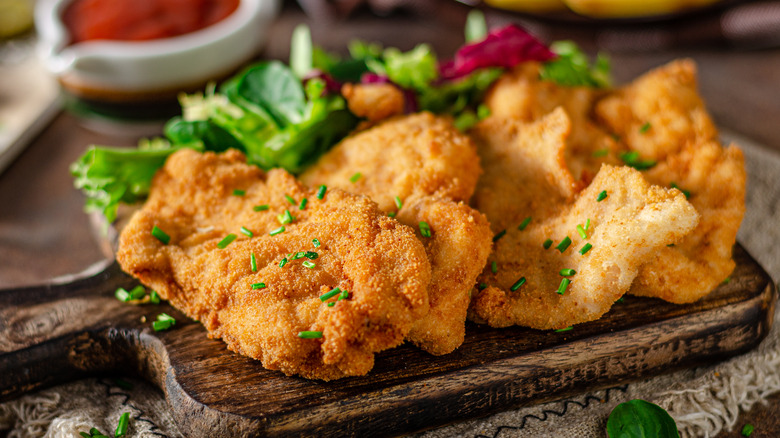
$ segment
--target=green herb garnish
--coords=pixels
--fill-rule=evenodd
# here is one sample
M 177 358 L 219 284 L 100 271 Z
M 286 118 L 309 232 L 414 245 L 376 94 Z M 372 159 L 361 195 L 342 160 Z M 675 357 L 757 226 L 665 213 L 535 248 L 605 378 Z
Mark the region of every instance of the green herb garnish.
M 420 221 L 419 224 L 419 229 L 422 236 L 425 237 L 430 238 L 432 235 L 430 227 L 428 223 L 424 221 Z
M 604 190 L 598 194 L 597 199 L 596 197 L 597 202 L 600 202 L 607 198 L 608 195 L 606 190 Z
M 754 430 L 754 426 L 750 423 L 746 423 L 741 430 L 741 435 L 745 437 L 750 437 Z
M 321 185 L 318 190 L 316 195 L 317 199 L 322 200 L 327 190 L 327 186 L 323 185 Z
M 252 290 L 262 289 L 266 288 L 266 284 L 262 282 L 258 282 L 260 283 L 255 283 L 251 285 Z
M 233 195 L 238 196 L 245 196 L 246 192 L 245 190 L 235 189 L 233 191 Z
M 121 415 L 116 428 L 115 433 L 115 438 L 119 438 L 126 435 L 129 424 L 130 412 L 126 412 Z
M 532 217 L 528 216 L 530 217 L 525 218 L 518 227 L 518 230 L 524 230 L 530 223 L 532 219 Z
M 320 296 L 319 299 L 323 302 L 324 302 L 333 297 L 341 293 L 342 291 L 339 287 L 335 287 L 328 292 Z
M 307 198 L 303 198 L 300 203 L 298 208 L 300 209 L 298 210 L 304 210 L 308 202 L 308 200 Z
M 627 166 L 632 167 L 638 170 L 645 170 L 651 168 L 658 163 L 654 160 L 647 159 L 647 160 L 642 159 L 637 151 L 630 151 L 619 154 L 621 159 Z
M 282 233 L 285 231 L 285 227 L 283 226 L 273 230 L 270 232 L 269 233 L 270 236 L 274 236 Z
M 321 242 L 317 239 L 315 237 L 312 241 L 313 245 L 315 248 L 319 248 L 321 246 Z
M 543 248 L 545 249 L 549 249 L 551 246 L 553 242 L 553 240 L 548 238 L 543 243 Z
M 240 231 L 244 234 L 249 237 L 253 237 L 253 232 L 245 227 L 243 225 L 240 229 Z
M 155 225 L 154 225 L 152 229 L 151 234 L 161 242 L 167 245 L 170 241 L 170 236 L 162 230 Z
M 492 240 L 494 242 L 498 241 L 501 238 L 506 234 L 506 230 L 502 230 L 495 234 Z
M 569 326 L 561 329 L 557 329 L 553 331 L 560 333 L 561 332 L 565 332 L 569 331 L 573 329 L 573 326 Z
M 562 253 L 568 248 L 571 243 L 571 239 L 567 236 L 556 246 L 556 250 L 557 248 L 561 254 Z
M 582 239 L 587 239 L 587 234 L 582 226 L 578 224 L 576 227 L 576 230 Z
M 587 253 L 592 247 L 593 246 L 589 243 L 586 243 L 579 251 L 580 254 L 583 255 Z
M 324 337 L 321 331 L 302 331 L 298 333 L 298 337 L 300 338 L 309 339 L 316 339 Z
M 231 233 L 226 236 L 219 242 L 218 241 L 217 246 L 220 250 L 225 248 L 237 238 L 236 234 Z
M 559 273 L 560 273 L 561 276 L 572 276 L 576 274 L 576 271 L 573 269 L 567 268 L 565 269 L 561 269 Z
M 498 266 L 496 261 L 492 261 L 491 264 L 491 272 L 494 274 L 496 274 L 498 270 Z
M 510 290 L 514 292 L 515 291 L 519 289 L 522 285 L 526 283 L 526 281 L 525 277 L 522 277 L 516 281 L 510 288 Z
M 351 183 L 355 183 L 356 182 L 362 177 L 362 173 L 358 172 L 354 173 L 349 179 Z
M 265 211 L 269 209 L 270 208 L 268 204 L 264 204 L 262 205 L 254 206 L 253 209 L 256 212 Z
M 651 126 L 650 122 L 645 122 L 639 129 L 639 133 L 643 134 L 647 132 L 651 127 Z
M 302 262 L 302 265 L 307 268 L 310 269 L 314 269 L 316 266 L 316 264 L 310 261 L 306 260 L 307 261 Z
M 168 329 L 175 325 L 176 321 L 174 318 L 164 313 L 162 313 L 157 316 L 157 320 L 153 322 L 152 326 L 155 331 L 163 331 Z
M 403 205 L 403 203 L 399 196 L 395 196 L 394 199 L 395 204 L 398 210 L 402 209 Z
M 257 272 L 257 270 L 258 270 L 256 257 L 254 253 L 250 253 L 250 267 L 252 272 Z
M 563 295 L 566 291 L 568 287 L 571 282 L 571 280 L 567 278 L 563 278 L 560 283 L 557 292 L 558 294 Z

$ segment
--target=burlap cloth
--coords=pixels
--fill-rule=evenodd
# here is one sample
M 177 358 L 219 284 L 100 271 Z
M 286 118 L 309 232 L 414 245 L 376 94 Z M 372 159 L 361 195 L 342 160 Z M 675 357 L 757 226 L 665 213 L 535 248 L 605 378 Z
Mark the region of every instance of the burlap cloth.
M 780 390 L 780 324 L 775 324 L 769 335 L 757 349 L 727 361 L 590 393 L 569 399 L 500 413 L 486 418 L 468 421 L 420 434 L 424 438 L 459 436 L 472 437 L 605 437 L 605 423 L 609 413 L 615 405 L 636 397 L 652 401 L 667 409 L 674 418 L 683 436 L 706 437 L 734 427 L 739 413 Z M 112 434 L 122 412 L 131 412 L 130 437 L 180 437 L 160 391 L 145 382 L 134 380 L 132 389 L 123 389 L 109 378 L 91 378 L 40 391 L 0 405 L 0 431 L 7 431 L 9 437 L 72 437 L 93 427 Z M 772 276 L 776 284 L 780 278 L 780 210 L 780 155 L 760 148 L 748 140 L 727 134 L 726 140 L 734 140 L 743 147 L 746 156 L 749 179 L 747 195 L 747 211 L 738 239 Z

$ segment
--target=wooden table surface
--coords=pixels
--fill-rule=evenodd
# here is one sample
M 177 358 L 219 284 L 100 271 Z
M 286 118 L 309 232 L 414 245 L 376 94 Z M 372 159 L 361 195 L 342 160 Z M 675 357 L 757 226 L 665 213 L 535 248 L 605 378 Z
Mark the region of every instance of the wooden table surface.
M 78 118 L 63 111 L 30 145 L 0 177 L 0 288 L 41 283 L 56 277 L 81 271 L 106 257 L 97 244 L 87 217 L 82 211 L 83 196 L 73 188 L 68 166 L 91 144 L 134 145 L 142 132 L 126 126 L 121 133 L 99 133 L 86 128 Z M 701 92 L 717 124 L 744 135 L 772 150 L 780 151 L 780 48 L 757 49 L 689 46 L 639 53 L 612 53 L 613 73 L 618 83 L 625 82 L 648 69 L 679 57 L 691 57 L 699 66 Z M 342 21 L 312 20 L 294 6 L 288 5 L 272 28 L 264 57 L 287 60 L 290 34 L 297 23 L 304 21 L 310 25 L 315 43 L 332 50 L 343 50 L 345 43 L 354 38 L 379 41 L 385 44 L 407 49 L 419 42 L 428 41 L 442 58 L 451 55 L 462 42 L 462 25 L 467 8 L 454 2 L 437 2 L 440 8 L 434 15 L 397 14 L 381 17 L 359 12 Z M 780 412 L 780 397 L 773 397 L 768 406 L 758 406 L 741 415 L 737 428 L 748 421 L 757 427 L 753 437 L 780 436 L 780 418 L 772 413 Z M 582 28 L 579 34 L 571 32 L 572 25 L 546 27 L 552 38 L 584 35 L 596 28 Z M 505 21 L 506 14 L 489 15 L 489 20 Z M 720 436 L 740 436 L 737 430 Z

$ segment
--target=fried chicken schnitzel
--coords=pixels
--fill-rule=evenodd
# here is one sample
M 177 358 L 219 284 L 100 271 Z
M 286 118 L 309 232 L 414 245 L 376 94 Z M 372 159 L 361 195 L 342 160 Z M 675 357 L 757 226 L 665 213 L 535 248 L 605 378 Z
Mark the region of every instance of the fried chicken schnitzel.
M 578 193 L 578 185 L 563 159 L 571 122 L 562 107 L 536 121 L 528 123 L 491 116 L 479 123 L 472 131 L 485 169 L 472 203 L 487 215 L 496 234 L 494 251 L 489 258 L 489 264 L 479 278 L 481 290 L 473 297 L 469 317 L 497 328 L 517 324 L 539 329 L 561 328 L 599 318 L 626 292 L 643 264 L 650 260 L 655 251 L 675 242 L 695 226 L 699 216 L 681 193 L 652 186 L 633 168 L 604 165 L 587 188 Z M 576 274 L 563 275 L 569 269 Z
M 123 268 L 187 315 L 202 322 L 211 337 L 223 339 L 231 350 L 259 360 L 268 369 L 324 380 L 365 374 L 372 368 L 375 353 L 401 344 L 416 320 L 427 314 L 430 267 L 425 249 L 410 229 L 387 217 L 368 198 L 329 188 L 323 196 L 299 183 L 281 168 L 266 172 L 246 164 L 243 154 L 233 150 L 220 155 L 184 149 L 172 155 L 154 178 L 149 199 L 122 232 L 117 259 Z M 154 226 L 167 233 L 171 241 L 164 243 L 151 234 Z M 328 298 L 321 297 L 336 288 L 348 292 Z M 314 339 L 299 337 L 300 332 L 313 332 Z
M 472 194 L 481 170 L 474 146 L 468 137 L 458 132 L 447 119 L 426 112 L 387 120 L 344 140 L 301 176 L 303 182 L 313 186 L 323 184 L 366 195 L 376 202 L 382 210 L 394 215 L 399 222 L 413 228 L 425 246 L 432 268 L 429 290 L 430 313 L 416 322 L 407 338 L 428 353 L 439 355 L 449 353 L 462 344 L 465 334 L 465 322 L 470 292 L 491 248 L 491 231 L 485 216 L 465 204 Z M 428 225 L 431 234 L 424 236 L 419 225 L 423 222 Z

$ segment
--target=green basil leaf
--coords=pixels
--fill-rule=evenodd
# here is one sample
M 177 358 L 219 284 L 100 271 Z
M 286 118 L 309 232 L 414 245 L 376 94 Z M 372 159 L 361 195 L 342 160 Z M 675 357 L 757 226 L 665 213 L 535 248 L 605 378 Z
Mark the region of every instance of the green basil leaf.
M 611 413 L 607 422 L 607 433 L 609 438 L 679 438 L 679 433 L 674 419 L 662 408 L 652 403 L 639 399 L 635 399 L 616 406 Z

